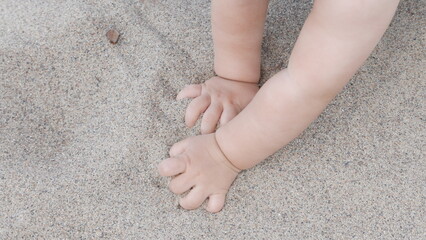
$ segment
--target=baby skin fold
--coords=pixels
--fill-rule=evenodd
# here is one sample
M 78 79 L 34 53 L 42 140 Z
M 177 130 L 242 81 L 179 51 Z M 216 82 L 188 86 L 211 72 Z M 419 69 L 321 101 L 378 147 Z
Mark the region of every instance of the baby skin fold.
M 313 122 L 329 103 L 342 89 L 363 63 L 377 44 L 392 19 L 399 1 L 395 0 L 344 1 L 338 0 L 317 0 L 303 27 L 289 59 L 288 67 L 280 71 L 265 83 L 260 90 L 254 89 L 242 91 L 241 97 L 235 89 L 229 95 L 221 94 L 222 88 L 209 87 L 209 96 L 215 96 L 211 101 L 197 108 L 190 106 L 201 94 L 205 85 L 192 86 L 193 90 L 183 90 L 178 97 L 195 98 L 187 109 L 186 119 L 187 125 L 192 126 L 200 114 L 204 112 L 203 121 L 207 116 L 209 125 L 202 130 L 206 134 L 185 139 L 172 146 L 169 158 L 161 162 L 158 167 L 160 175 L 173 177 L 169 185 L 170 190 L 176 194 L 189 193 L 178 202 L 184 209 L 197 209 L 207 198 L 206 210 L 213 213 L 221 211 L 224 206 L 227 192 L 240 171 L 251 168 L 293 140 Z M 268 1 L 263 0 L 213 0 L 212 5 L 212 19 L 215 54 L 215 70 L 221 81 L 256 83 L 259 77 L 261 39 Z M 223 104 L 223 111 L 215 110 L 215 114 L 206 114 L 212 104 L 225 103 L 232 109 L 234 114 L 225 113 Z M 215 124 L 220 122 L 220 128 L 213 133 Z

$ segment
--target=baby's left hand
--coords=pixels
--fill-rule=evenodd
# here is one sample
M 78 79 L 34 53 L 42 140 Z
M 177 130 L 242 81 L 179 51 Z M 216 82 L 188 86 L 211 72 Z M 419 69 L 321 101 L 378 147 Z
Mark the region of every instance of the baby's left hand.
M 214 213 L 220 211 L 224 206 L 226 195 L 231 185 L 238 174 L 239 170 L 232 165 L 223 154 L 216 142 L 214 134 L 207 134 L 188 138 L 173 145 L 169 152 L 170 158 L 164 160 L 159 164 L 158 169 L 161 176 L 174 176 L 169 185 L 169 189 L 176 194 L 182 194 L 190 190 L 185 197 L 180 199 L 179 204 L 186 209 L 197 209 L 208 197 L 207 211 Z
M 177 99 L 189 98 L 193 98 L 186 111 L 185 118 L 186 125 L 189 127 L 193 127 L 201 114 L 203 113 L 201 124 L 201 133 L 206 134 L 214 132 L 218 124 L 223 125 L 227 123 L 246 107 L 259 90 L 258 84 L 225 79 L 217 76 L 212 78 L 201 84 L 192 84 L 187 86 L 179 92 Z

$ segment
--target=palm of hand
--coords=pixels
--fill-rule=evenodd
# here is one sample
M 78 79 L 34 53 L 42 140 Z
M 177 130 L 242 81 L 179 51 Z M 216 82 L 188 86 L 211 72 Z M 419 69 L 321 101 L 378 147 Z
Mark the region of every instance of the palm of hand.
M 259 89 L 258 84 L 229 80 L 219 77 L 214 77 L 201 84 L 192 84 L 187 86 L 178 94 L 177 99 L 188 98 L 193 98 L 186 111 L 185 118 L 186 125 L 190 127 L 194 126 L 201 114 L 204 113 L 202 118 L 201 127 L 202 134 L 205 134 L 214 132 L 218 123 L 221 125 L 225 124 L 237 115 L 252 99 Z

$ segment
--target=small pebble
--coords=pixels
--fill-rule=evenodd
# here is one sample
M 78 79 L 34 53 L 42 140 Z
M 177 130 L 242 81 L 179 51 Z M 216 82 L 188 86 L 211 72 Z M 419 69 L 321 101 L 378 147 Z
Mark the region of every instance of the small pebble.
M 110 42 L 110 43 L 115 44 L 117 43 L 120 35 L 119 32 L 114 29 L 109 30 L 106 34 L 106 36 Z

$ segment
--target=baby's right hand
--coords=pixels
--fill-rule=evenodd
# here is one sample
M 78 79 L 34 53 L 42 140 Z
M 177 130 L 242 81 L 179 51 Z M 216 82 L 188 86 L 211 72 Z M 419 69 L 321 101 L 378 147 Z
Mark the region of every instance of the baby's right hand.
M 187 138 L 173 145 L 169 152 L 170 158 L 164 160 L 159 164 L 158 168 L 160 175 L 173 177 L 169 184 L 169 188 L 173 193 L 178 194 L 188 193 L 185 197 L 180 199 L 179 204 L 184 208 L 189 210 L 198 208 L 208 197 L 207 211 L 214 213 L 220 211 L 224 205 L 227 192 L 240 171 L 224 155 L 217 142 L 214 134 L 208 134 Z
M 259 89 L 258 85 L 254 83 L 249 83 L 229 80 L 219 77 L 214 77 L 201 84 L 194 84 L 188 85 L 177 95 L 177 99 L 190 98 L 194 98 L 188 106 L 185 115 L 185 122 L 188 127 L 193 127 L 201 114 L 204 113 L 201 124 L 201 133 L 204 134 L 211 133 L 215 131 L 217 123 L 224 124 L 228 122 L 244 109 L 244 108 L 252 99 Z

